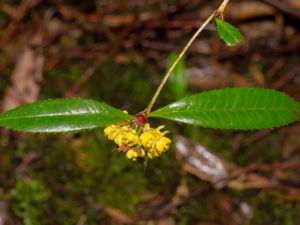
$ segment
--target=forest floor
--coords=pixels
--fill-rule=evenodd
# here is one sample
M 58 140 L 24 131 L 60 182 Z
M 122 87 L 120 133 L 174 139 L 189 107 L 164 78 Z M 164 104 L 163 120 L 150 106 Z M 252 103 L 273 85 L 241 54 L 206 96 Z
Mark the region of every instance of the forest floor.
M 104 224 L 217 225 L 296 225 L 300 224 L 300 123 L 276 129 L 249 132 L 216 130 L 193 127 L 166 122 L 166 129 L 171 131 L 169 135 L 173 141 L 171 149 L 160 158 L 149 161 L 146 168 L 142 161 L 129 161 L 122 154 L 114 150 L 115 146 L 105 138 L 101 129 L 75 134 L 25 134 L 2 129 L 0 137 L 0 224 L 50 225 L 89 225 Z M 218 6 L 221 1 L 189 0 L 148 1 L 144 0 L 110 1 L 102 0 L 87 1 L 62 0 L 1 0 L 0 5 L 0 74 L 1 112 L 26 103 L 48 98 L 80 97 L 100 100 L 135 114 L 144 109 L 151 98 L 166 69 L 168 55 L 172 52 L 179 52 L 193 33 Z M 276 89 L 284 92 L 300 101 L 300 0 L 266 0 L 258 1 L 242 0 L 230 2 L 225 12 L 225 20 L 237 26 L 245 36 L 245 40 L 236 47 L 225 46 L 216 34 L 214 24 L 210 24 L 196 41 L 184 59 L 189 94 L 212 89 L 228 87 L 259 87 Z M 178 146 L 182 146 L 204 164 L 198 168 L 189 163 Z M 162 106 L 176 99 L 166 87 L 155 107 Z M 194 155 L 196 146 L 216 158 L 212 161 L 203 160 L 203 155 Z M 222 170 L 216 169 L 218 164 L 222 165 Z M 159 124 L 155 119 L 152 124 Z M 207 167 L 212 171 L 208 174 Z

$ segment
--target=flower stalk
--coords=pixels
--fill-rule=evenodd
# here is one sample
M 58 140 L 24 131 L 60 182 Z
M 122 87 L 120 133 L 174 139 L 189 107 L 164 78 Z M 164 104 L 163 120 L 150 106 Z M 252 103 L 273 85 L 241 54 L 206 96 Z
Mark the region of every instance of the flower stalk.
M 147 116 L 151 111 L 160 93 L 166 82 L 172 73 L 176 66 L 186 53 L 188 49 L 189 49 L 196 39 L 204 29 L 215 17 L 220 15 L 222 16 L 225 9 L 229 1 L 230 0 L 223 0 L 221 4 L 218 9 L 211 14 L 204 22 L 194 34 L 187 43 L 182 50 L 177 58 L 172 65 L 168 70 L 165 75 L 156 91 L 145 110 L 144 110 Z

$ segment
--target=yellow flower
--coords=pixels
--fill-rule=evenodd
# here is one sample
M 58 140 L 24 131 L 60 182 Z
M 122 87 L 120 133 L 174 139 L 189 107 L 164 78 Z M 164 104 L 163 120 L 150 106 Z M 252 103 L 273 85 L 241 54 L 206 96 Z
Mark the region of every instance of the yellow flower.
M 115 143 L 119 146 L 126 146 L 131 147 L 135 145 L 137 145 L 138 141 L 138 136 L 135 129 L 131 129 L 123 128 L 125 129 L 121 129 L 121 130 L 116 136 L 114 139 Z
M 133 149 L 131 149 L 127 151 L 126 154 L 126 158 L 133 160 L 136 160 L 137 156 L 138 158 L 138 153 Z
M 168 149 L 171 142 L 171 140 L 169 138 L 165 137 L 161 137 L 156 143 L 156 147 L 158 151 L 163 152 L 164 152 Z
M 130 159 L 134 161 L 139 157 L 141 158 L 145 157 L 145 150 L 141 148 L 137 149 L 129 149 L 126 153 L 126 158 Z
M 145 149 L 147 153 L 147 156 L 151 159 L 159 156 L 168 149 L 171 142 L 172 141 L 168 138 L 163 136 L 169 131 L 161 132 L 160 130 L 164 128 L 164 126 L 159 126 L 159 127 L 155 129 L 151 128 L 147 125 L 146 127 L 145 125 L 145 130 L 140 136 L 140 142 L 141 144 Z
M 130 123 L 125 124 L 116 124 L 110 125 L 103 130 L 108 139 L 113 140 L 123 152 L 126 152 L 126 156 L 128 159 L 135 160 L 139 157 L 140 158 L 147 157 L 151 159 L 159 156 L 167 150 L 170 146 L 171 140 L 164 135 L 168 133 L 168 131 L 161 131 L 165 126 L 160 126 L 156 128 L 151 128 L 149 123 L 146 123 L 140 130 L 140 127 L 130 126 Z
M 146 148 L 151 148 L 155 142 L 155 140 L 156 138 L 154 133 L 152 132 L 147 131 L 147 132 L 142 133 L 140 136 L 140 141 L 143 147 L 144 146 Z
M 109 125 L 111 126 L 106 127 L 104 130 L 105 135 L 107 136 L 109 140 L 113 140 L 116 136 L 118 133 L 120 129 L 118 126 L 114 125 Z

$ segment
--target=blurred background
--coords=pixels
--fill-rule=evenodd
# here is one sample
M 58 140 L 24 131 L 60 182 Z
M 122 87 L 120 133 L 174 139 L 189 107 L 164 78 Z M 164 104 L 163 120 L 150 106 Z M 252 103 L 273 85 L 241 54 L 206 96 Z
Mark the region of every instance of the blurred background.
M 104 137 L 102 129 L 76 134 L 27 134 L 1 129 L 0 142 L 0 225 L 94 225 L 101 224 L 218 225 L 237 225 L 241 224 L 262 225 L 300 225 L 300 123 L 276 129 L 247 132 L 215 130 L 189 126 L 153 119 L 153 126 L 164 123 L 173 141 L 171 149 L 160 158 L 149 161 L 147 167 L 140 161 L 128 161 L 122 153 L 114 151 L 115 146 Z M 76 0 L 0 0 L 0 73 L 1 113 L 22 104 L 48 98 L 83 97 L 103 101 L 134 114 L 145 108 L 163 76 L 171 52 L 179 52 L 193 33 L 220 4 L 221 0 Z M 231 87 L 262 87 L 280 90 L 300 101 L 300 0 L 231 0 L 225 11 L 225 19 L 239 28 L 245 37 L 245 41 L 234 47 L 226 47 L 218 37 L 213 23 L 208 26 L 185 56 L 182 72 L 186 85 L 177 93 L 173 80 L 165 87 L 155 107 L 163 106 L 187 94 L 218 88 Z

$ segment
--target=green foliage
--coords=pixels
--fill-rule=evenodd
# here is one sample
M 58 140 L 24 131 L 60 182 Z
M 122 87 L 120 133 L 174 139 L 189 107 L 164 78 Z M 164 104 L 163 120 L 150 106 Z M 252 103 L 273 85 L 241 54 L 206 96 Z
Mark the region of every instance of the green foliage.
M 218 33 L 220 37 L 226 44 L 227 45 L 231 46 L 232 45 L 236 45 L 236 44 L 244 39 L 243 35 L 240 32 L 237 28 L 226 22 L 217 18 L 215 18 L 215 21 L 217 28 Z
M 187 85 L 188 85 L 187 80 L 185 74 L 185 64 L 183 60 L 180 60 L 178 64 L 176 66 L 169 78 L 168 83 L 168 87 L 175 99 L 181 98 L 185 96 L 186 95 Z M 178 54 L 174 53 L 171 53 L 168 57 L 168 66 L 166 67 L 170 68 L 174 62 L 178 57 Z
M 42 182 L 38 180 L 18 179 L 14 188 L 10 191 L 11 197 L 11 207 L 16 216 L 17 216 L 22 220 L 24 225 L 37 225 L 46 224 L 45 215 L 43 215 L 43 209 L 45 209 L 45 206 L 50 195 L 50 191 L 46 188 Z
M 101 127 L 112 123 L 124 120 L 131 119 L 132 117 L 119 110 L 112 107 L 106 104 L 92 100 L 82 99 L 50 99 L 21 106 L 12 110 L 6 112 L 0 115 L 0 125 L 19 131 L 32 132 L 59 132 L 76 131 Z
M 179 122 L 206 127 L 225 129 L 245 129 L 243 130 L 270 128 L 285 125 L 299 120 L 300 105 L 292 98 L 280 92 L 273 90 L 254 88 L 227 88 L 229 89 L 214 90 L 186 97 L 154 112 L 149 115 L 151 117 L 158 117 L 168 119 Z M 86 99 L 51 99 L 21 106 L 0 115 L 0 125 L 19 131 L 32 132 L 58 132 L 77 131 L 102 127 L 114 123 L 134 118 L 125 113 L 104 103 Z
M 229 88 L 225 89 L 209 91 L 187 97 L 180 100 L 149 114 L 152 117 L 159 117 L 179 122 L 206 127 L 228 129 L 255 129 L 270 128 L 285 125 L 299 120 L 300 104 L 286 94 L 273 90 L 254 88 Z

